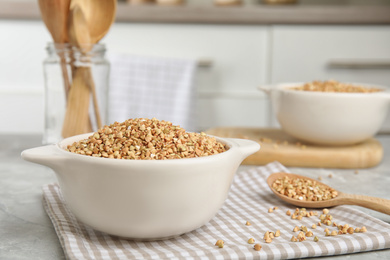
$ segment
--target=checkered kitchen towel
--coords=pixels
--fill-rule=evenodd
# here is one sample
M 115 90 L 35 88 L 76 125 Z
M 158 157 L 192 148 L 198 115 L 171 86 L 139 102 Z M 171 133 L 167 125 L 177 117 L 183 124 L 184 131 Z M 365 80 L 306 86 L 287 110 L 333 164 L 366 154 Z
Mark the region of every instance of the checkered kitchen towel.
M 275 162 L 262 167 L 255 168 L 237 173 L 228 198 L 223 207 L 209 223 L 193 231 L 176 238 L 166 240 L 149 242 L 132 241 L 111 236 L 94 230 L 77 221 L 65 204 L 58 185 L 54 184 L 43 187 L 45 208 L 52 221 L 66 255 L 68 259 L 261 259 L 282 259 L 343 254 L 390 248 L 390 225 L 347 206 L 342 206 L 330 209 L 335 222 L 339 224 L 348 224 L 353 227 L 367 226 L 367 233 L 358 233 L 351 235 L 324 236 L 324 225 L 312 230 L 315 236 L 319 237 L 319 242 L 314 242 L 312 236 L 303 242 L 290 242 L 292 235 L 298 235 L 292 231 L 294 227 L 304 225 L 309 227 L 318 222 L 318 217 L 304 218 L 300 220 L 293 220 L 285 214 L 288 209 L 295 210 L 295 208 L 286 204 L 274 196 L 266 185 L 266 178 L 270 173 L 288 170 L 279 163 Z M 262 239 L 266 231 L 276 231 L 281 230 L 281 235 L 268 244 Z M 255 251 L 247 241 L 251 237 L 263 246 L 261 251 Z M 225 242 L 224 247 L 220 248 L 214 245 L 219 238 Z M 268 213 L 268 209 L 275 206 L 280 207 L 272 213 Z M 246 221 L 251 222 L 250 226 L 245 225 Z M 329 227 L 330 231 L 337 228 Z
M 157 118 L 168 121 L 180 126 L 188 131 L 196 131 L 195 107 L 196 97 L 194 81 L 196 70 L 196 62 L 193 60 L 188 60 L 173 58 L 154 57 L 125 54 L 112 54 L 109 56 L 111 65 L 109 105 L 109 120 L 111 123 L 115 121 L 122 122 L 130 118 Z

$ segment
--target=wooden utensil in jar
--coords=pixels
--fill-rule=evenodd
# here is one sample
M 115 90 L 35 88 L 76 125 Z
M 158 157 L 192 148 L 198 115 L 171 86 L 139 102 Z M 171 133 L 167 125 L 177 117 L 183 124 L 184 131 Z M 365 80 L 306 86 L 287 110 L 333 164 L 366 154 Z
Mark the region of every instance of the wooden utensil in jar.
M 75 28 L 68 31 L 72 36 L 71 42 L 81 50 L 85 54 L 87 54 L 95 44 L 105 36 L 115 19 L 116 7 L 116 0 L 95 1 L 91 0 L 73 0 L 71 4 L 71 10 L 76 10 L 72 15 L 72 19 L 73 26 L 70 22 L 69 26 Z M 83 122 L 79 122 L 69 115 L 77 115 L 77 111 L 73 111 L 76 107 L 74 104 L 72 109 L 70 104 L 75 101 L 68 102 L 69 113 L 67 112 L 68 117 L 65 118 L 63 133 L 63 137 L 67 137 L 72 135 L 86 132 L 86 128 L 88 132 L 92 131 L 90 120 L 84 121 L 84 127 Z M 96 88 L 93 79 L 91 69 L 87 66 L 82 74 L 75 73 L 75 77 L 84 77 L 84 85 L 89 86 L 92 96 L 94 111 L 98 129 L 102 127 L 101 117 L 97 97 Z M 86 113 L 84 110 L 89 100 L 79 97 L 83 105 L 78 105 L 79 109 L 84 109 L 80 113 L 80 118 L 84 118 Z M 67 125 L 70 120 L 78 122 L 75 126 L 74 122 Z M 75 82 L 81 82 L 79 79 Z M 86 91 L 83 92 L 86 96 Z
M 69 9 L 71 0 L 38 0 L 40 10 L 42 19 L 43 20 L 53 39 L 54 43 L 63 44 L 68 42 L 68 37 L 67 22 L 69 13 Z M 64 90 L 66 98 L 68 97 L 68 92 L 70 88 L 70 84 L 66 61 L 64 53 L 60 52 L 59 54 L 62 74 L 64 82 Z
M 106 0 L 102 1 L 90 0 L 72 0 L 71 4 L 71 8 L 76 5 L 79 5 L 83 12 L 84 13 L 92 44 L 95 44 L 101 40 L 107 33 L 114 22 L 116 13 L 117 4 L 117 0 Z
M 62 131 L 62 135 L 65 139 L 67 137 L 92 131 L 92 129 L 89 117 L 89 113 L 90 89 L 91 89 L 90 82 L 91 80 L 89 74 L 90 70 L 89 67 L 79 66 L 75 66 L 72 85 L 69 91 L 69 96 L 66 109 L 64 122 Z M 68 28 L 69 32 L 69 40 L 71 44 L 78 47 L 83 56 L 90 51 L 90 40 L 88 28 L 86 22 L 85 17 L 80 7 L 76 5 L 70 11 Z
M 84 13 L 90 37 L 90 44 L 91 46 L 99 42 L 107 33 L 114 22 L 116 13 L 117 1 L 115 0 L 95 1 L 97 0 L 72 0 L 71 7 L 78 4 Z M 91 71 L 89 72 L 90 80 L 90 84 L 92 93 L 92 97 L 97 127 L 100 128 L 102 127 L 101 117 L 97 99 L 96 88 L 93 79 Z
M 95 44 L 105 36 L 115 19 L 116 7 L 116 0 L 95 1 L 91 0 L 72 0 L 70 9 L 75 11 L 72 16 L 73 28 L 69 33 L 73 36 L 72 43 L 79 48 L 84 54 L 88 54 L 94 44 Z M 73 101 L 68 102 L 68 110 L 63 129 L 63 137 L 67 137 L 76 134 L 84 133 L 86 130 L 82 129 L 88 129 L 88 132 L 92 131 L 90 118 L 88 121 L 80 122 L 74 118 L 70 117 L 70 115 L 79 115 L 74 110 L 76 106 L 71 107 Z M 102 122 L 97 97 L 96 88 L 93 79 L 91 69 L 86 67 L 84 73 L 80 74 L 75 73 L 75 77 L 82 75 L 87 86 L 89 86 L 91 92 L 96 122 L 98 128 L 102 128 Z M 85 109 L 87 101 L 85 97 L 78 97 L 84 105 L 78 105 L 79 109 Z M 80 118 L 84 118 L 86 113 L 85 111 L 80 111 Z M 66 126 L 72 119 L 73 122 Z M 80 80 L 75 81 L 80 83 Z M 86 91 L 83 92 L 86 96 Z

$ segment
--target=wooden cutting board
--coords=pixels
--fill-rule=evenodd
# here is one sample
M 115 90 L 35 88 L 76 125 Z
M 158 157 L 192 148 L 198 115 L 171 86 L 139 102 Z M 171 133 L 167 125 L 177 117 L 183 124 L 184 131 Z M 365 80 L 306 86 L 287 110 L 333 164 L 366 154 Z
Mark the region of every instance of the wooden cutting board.
M 265 128 L 249 128 L 227 127 L 220 127 L 207 130 L 206 133 L 214 136 L 234 138 L 241 138 L 253 140 L 257 142 L 261 145 L 261 149 L 256 153 L 248 157 L 243 163 L 247 165 L 264 165 L 270 162 L 277 161 L 286 166 L 293 167 L 331 168 L 341 168 L 350 169 L 367 168 L 372 167 L 380 163 L 383 157 L 383 148 L 379 141 L 373 138 L 369 139 L 362 143 L 354 145 L 338 147 L 334 146 L 321 146 L 309 144 L 298 140 L 288 135 L 279 129 Z

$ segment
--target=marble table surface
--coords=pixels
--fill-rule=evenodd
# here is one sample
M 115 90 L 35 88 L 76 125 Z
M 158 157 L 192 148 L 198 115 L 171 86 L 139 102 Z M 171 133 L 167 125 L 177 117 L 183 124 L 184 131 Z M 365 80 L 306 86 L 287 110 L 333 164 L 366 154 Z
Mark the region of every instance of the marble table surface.
M 50 220 L 43 209 L 41 185 L 56 182 L 55 176 L 51 170 L 42 166 L 23 161 L 20 157 L 21 150 L 41 145 L 41 137 L 37 135 L 0 135 L 0 259 L 65 259 L 63 251 Z M 385 135 L 376 137 L 384 146 L 384 159 L 379 165 L 373 168 L 360 170 L 356 174 L 354 169 L 344 170 L 332 169 L 289 168 L 293 172 L 315 178 L 322 176 L 324 182 L 338 189 L 348 193 L 357 193 L 390 199 L 390 136 Z M 390 259 L 390 249 L 384 250 L 321 258 L 340 259 Z M 358 208 L 367 213 L 390 224 L 390 216 L 362 208 Z M 244 169 L 250 166 L 241 166 L 240 169 Z M 333 177 L 329 178 L 330 173 Z

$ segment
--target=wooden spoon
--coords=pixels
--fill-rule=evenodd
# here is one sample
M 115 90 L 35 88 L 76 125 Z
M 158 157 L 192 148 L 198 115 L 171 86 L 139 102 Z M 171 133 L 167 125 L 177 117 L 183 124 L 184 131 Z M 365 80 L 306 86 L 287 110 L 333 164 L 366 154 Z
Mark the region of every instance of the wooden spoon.
M 91 46 L 99 42 L 107 33 L 114 22 L 116 14 L 117 0 L 72 0 L 71 5 L 72 10 L 75 6 L 79 6 L 82 10 L 84 14 L 87 28 L 88 26 L 89 38 L 89 42 L 83 42 L 87 45 L 84 46 Z M 97 127 L 101 129 L 102 125 L 100 111 L 97 98 L 96 89 L 93 79 L 91 71 L 89 69 L 89 73 L 85 74 L 89 76 L 89 84 L 92 94 L 93 103 Z M 85 49 L 87 52 L 91 50 Z
M 95 44 L 101 40 L 107 33 L 114 22 L 116 14 L 117 0 L 72 0 L 71 7 L 72 9 L 74 5 L 79 5 L 83 11 L 85 15 L 86 20 L 91 39 L 91 43 Z
M 73 5 L 70 12 L 69 16 L 68 29 L 69 42 L 73 45 L 78 47 L 83 54 L 88 53 L 91 49 L 91 39 L 86 19 L 85 14 L 79 5 Z
M 52 37 L 54 42 L 61 44 L 68 42 L 67 20 L 68 20 L 69 9 L 71 0 L 38 0 L 40 10 L 42 19 L 44 22 Z M 70 88 L 70 84 L 69 77 L 66 65 L 66 61 L 64 53 L 59 53 L 60 59 L 61 68 L 63 76 L 64 84 L 64 88 L 66 99 L 68 96 L 68 92 Z
M 74 67 L 74 73 L 72 85 L 70 89 L 69 94 L 62 132 L 64 138 L 83 133 L 91 132 L 92 128 L 90 123 L 89 114 L 90 87 L 90 71 L 89 67 L 80 67 Z M 79 5 L 74 5 L 70 12 L 69 19 L 69 39 L 71 43 L 79 48 L 81 52 L 88 52 L 90 47 L 90 41 L 89 32 L 86 23 L 85 16 Z M 86 45 L 87 50 L 83 49 Z
M 299 178 L 313 181 L 320 185 L 330 188 L 329 186 L 322 183 L 316 180 L 306 177 L 295 174 L 284 173 L 282 172 L 271 174 L 267 179 L 267 183 L 271 190 L 281 199 L 289 203 L 299 207 L 310 208 L 326 208 L 335 206 L 340 205 L 355 205 L 367 208 L 384 213 L 390 215 L 390 200 L 373 197 L 362 195 L 348 194 L 337 191 L 338 192 L 338 196 L 332 199 L 321 201 L 303 201 L 291 198 L 285 195 L 279 194 L 273 187 L 272 189 L 272 184 L 278 179 L 283 178 L 287 176 L 291 179 Z
M 69 94 L 62 132 L 62 135 L 64 138 L 84 133 L 92 132 L 91 125 L 89 119 L 89 109 L 90 91 L 90 87 L 87 80 L 88 76 L 88 67 L 79 67 L 75 69 L 75 73 L 71 88 Z
M 68 41 L 67 28 L 67 23 L 70 5 L 71 0 L 38 0 L 42 18 L 53 39 L 55 43 L 64 43 Z

